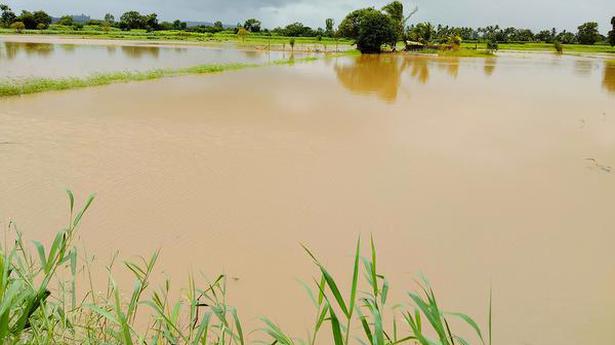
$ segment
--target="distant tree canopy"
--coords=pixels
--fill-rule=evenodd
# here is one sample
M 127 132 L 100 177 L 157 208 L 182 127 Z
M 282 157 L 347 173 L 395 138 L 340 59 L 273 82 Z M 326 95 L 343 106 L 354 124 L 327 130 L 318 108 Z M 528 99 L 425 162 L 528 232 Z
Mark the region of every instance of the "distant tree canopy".
M 125 30 L 140 29 L 144 29 L 150 31 L 157 30 L 159 26 L 157 14 L 153 13 L 148 15 L 142 15 L 136 11 L 130 11 L 125 13 L 120 17 L 120 21 L 119 25 L 120 29 Z
M 104 22 L 111 24 L 113 24 L 115 21 L 115 16 L 110 13 L 106 13 L 104 17 Z
M 261 21 L 252 17 L 244 22 L 243 28 L 251 32 L 257 33 L 261 31 Z
M 591 45 L 595 44 L 601 37 L 598 30 L 598 23 L 594 22 L 589 22 L 583 24 L 578 27 L 577 39 L 580 44 L 584 44 Z
M 67 15 L 61 17 L 56 24 L 68 26 L 72 26 L 74 23 L 73 17 L 69 15 Z
M 386 14 L 373 8 L 366 8 L 364 9 L 356 10 L 347 15 L 340 25 L 338 31 L 341 36 L 347 38 L 354 40 L 357 46 L 357 49 L 363 53 L 380 53 L 383 45 L 386 44 L 394 46 L 397 39 L 397 29 L 396 24 L 392 18 Z
M 316 32 L 312 28 L 305 25 L 299 22 L 294 23 L 290 24 L 283 28 L 276 28 L 272 30 L 275 33 L 282 36 L 295 37 L 312 37 L 316 36 Z
M 34 12 L 26 11 L 24 10 L 15 20 L 23 23 L 26 29 L 46 29 L 51 24 L 52 18 L 46 12 L 42 11 L 38 11 Z

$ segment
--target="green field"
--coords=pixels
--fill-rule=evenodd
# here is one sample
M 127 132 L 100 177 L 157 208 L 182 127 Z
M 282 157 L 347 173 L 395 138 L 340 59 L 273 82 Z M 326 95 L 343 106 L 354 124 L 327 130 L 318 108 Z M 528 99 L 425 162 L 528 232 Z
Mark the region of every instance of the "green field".
M 247 36 L 243 39 L 237 35 L 227 31 L 216 33 L 203 33 L 180 31 L 156 31 L 148 32 L 144 30 L 137 30 L 123 31 L 116 29 L 112 29 L 109 31 L 103 31 L 97 26 L 85 26 L 84 29 L 76 31 L 68 27 L 55 26 L 51 25 L 50 29 L 44 30 L 25 30 L 19 35 L 36 36 L 34 35 L 53 36 L 63 36 L 72 38 L 93 39 L 130 40 L 139 40 L 155 42 L 160 41 L 172 41 L 201 44 L 211 44 L 227 42 L 233 42 L 240 45 L 257 46 L 265 47 L 270 45 L 274 48 L 278 49 L 282 46 L 290 50 L 290 38 L 288 37 L 274 35 L 268 36 L 262 33 L 258 34 L 253 33 Z M 298 49 L 303 45 L 312 45 L 312 50 L 332 50 L 337 46 L 341 48 L 350 46 L 352 42 L 345 39 L 336 39 L 325 37 L 319 39 L 315 37 L 294 37 Z M 16 34 L 14 30 L 2 28 L 0 28 L 0 34 Z
M 157 31 L 149 32 L 141 30 L 122 31 L 113 27 L 110 31 L 102 31 L 99 26 L 86 26 L 81 30 L 76 31 L 69 27 L 53 25 L 48 30 L 26 30 L 20 35 L 34 36 L 38 35 L 49 36 L 60 36 L 85 39 L 133 40 L 153 42 L 172 42 L 190 44 L 215 44 L 227 42 L 231 42 L 240 46 L 290 50 L 290 37 L 274 35 L 269 36 L 263 33 L 252 33 L 243 39 L 229 31 L 217 33 L 201 33 L 181 31 Z M 353 42 L 347 39 L 335 39 L 327 37 L 318 38 L 314 37 L 295 37 L 296 50 L 324 51 L 348 50 Z M 499 51 L 518 51 L 551 52 L 555 51 L 553 43 L 530 42 L 526 43 L 499 43 Z M 459 52 L 425 51 L 430 54 L 435 53 L 439 55 L 476 56 L 485 56 L 486 42 L 464 42 Z M 605 44 L 588 45 L 572 44 L 563 45 L 565 54 L 592 53 L 600 53 L 615 54 L 615 48 Z M 0 34 L 17 34 L 11 29 L 0 28 Z M 477 54 L 466 50 L 474 50 L 475 46 L 484 52 Z M 401 44 L 397 48 L 404 48 Z

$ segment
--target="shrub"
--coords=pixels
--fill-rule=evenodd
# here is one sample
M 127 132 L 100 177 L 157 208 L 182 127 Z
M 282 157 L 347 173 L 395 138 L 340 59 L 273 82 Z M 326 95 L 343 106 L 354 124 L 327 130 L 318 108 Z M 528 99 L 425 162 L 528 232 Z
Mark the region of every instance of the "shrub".
M 461 47 L 462 39 L 459 35 L 452 35 L 448 37 L 448 42 L 452 49 L 458 50 Z
M 487 50 L 491 53 L 492 53 L 498 50 L 499 48 L 498 42 L 494 39 L 489 39 L 487 42 Z
M 562 54 L 563 52 L 563 46 L 560 41 L 556 40 L 554 43 L 554 47 L 557 53 Z
M 17 22 L 15 22 L 10 25 L 10 28 L 15 30 L 16 33 L 22 33 L 25 28 L 26 28 L 24 23 L 19 21 Z
M 294 51 L 295 44 L 296 42 L 295 38 L 291 38 L 289 41 L 290 47 L 291 45 L 291 50 Z

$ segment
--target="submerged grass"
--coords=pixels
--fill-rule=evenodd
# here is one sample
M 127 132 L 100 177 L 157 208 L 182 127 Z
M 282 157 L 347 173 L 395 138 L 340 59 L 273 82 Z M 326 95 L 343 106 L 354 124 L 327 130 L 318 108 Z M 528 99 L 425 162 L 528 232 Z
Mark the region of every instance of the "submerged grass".
M 139 262 L 125 262 L 123 266 L 135 276 L 132 291 L 122 291 L 110 273 L 105 287 L 101 290 L 96 290 L 90 278 L 86 296 L 77 296 L 76 276 L 80 271 L 86 278 L 91 276 L 91 263 L 86 254 L 85 264 L 80 264 L 78 252 L 73 242 L 83 216 L 94 198 L 89 198 L 80 212 L 75 212 L 73 194 L 69 192 L 70 220 L 66 228 L 59 232 L 48 251 L 40 242 L 34 242 L 34 254 L 11 222 L 8 230 L 13 232 L 16 241 L 0 247 L 0 344 L 139 344 L 242 345 L 256 343 L 288 345 L 303 344 L 323 344 L 346 345 L 357 343 L 368 345 L 391 345 L 404 344 L 437 345 L 473 344 L 491 345 L 491 300 L 489 304 L 488 334 L 484 334 L 478 324 L 466 314 L 446 312 L 442 309 L 428 281 L 423 278 L 418 284 L 418 291 L 408 292 L 408 304 L 389 306 L 390 283 L 377 266 L 376 247 L 372 238 L 367 256 L 362 256 L 361 241 L 357 241 L 352 268 L 352 280 L 346 289 L 321 262 L 311 250 L 304 246 L 305 251 L 315 264 L 318 274 L 313 283 L 304 285 L 316 310 L 314 321 L 305 339 L 289 335 L 271 319 L 262 318 L 262 328 L 249 332 L 245 331 L 237 310 L 228 301 L 225 275 L 200 284 L 191 276 L 181 298 L 175 299 L 171 297 L 169 280 L 159 290 L 151 291 L 150 283 L 158 257 L 158 252 Z M 463 326 L 473 334 L 474 342 L 461 337 L 454 330 L 454 325 Z M 137 326 L 137 319 L 147 320 L 147 327 Z M 116 260 L 115 255 L 107 269 L 111 273 Z M 352 327 L 355 322 L 361 327 Z
M 256 64 L 235 63 L 231 64 L 212 64 L 200 65 L 177 69 L 161 69 L 139 72 L 117 72 L 101 73 L 81 78 L 32 78 L 20 80 L 4 80 L 0 81 L 0 97 L 14 96 L 44 92 L 107 85 L 114 83 L 151 80 L 172 77 L 196 74 L 203 74 L 216 73 L 265 66 L 271 64 Z M 276 65 L 285 65 L 316 60 L 318 58 L 312 57 L 296 59 L 280 60 L 270 63 Z

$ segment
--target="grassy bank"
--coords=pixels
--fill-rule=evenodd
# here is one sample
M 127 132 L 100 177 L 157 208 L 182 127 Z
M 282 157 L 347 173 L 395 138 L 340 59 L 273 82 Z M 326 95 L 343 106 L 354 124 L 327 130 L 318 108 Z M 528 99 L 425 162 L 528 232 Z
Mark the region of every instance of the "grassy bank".
M 103 31 L 97 26 L 87 26 L 83 29 L 77 31 L 68 27 L 44 30 L 26 30 L 20 35 L 31 36 L 61 36 L 69 38 L 121 40 L 131 40 L 146 41 L 150 43 L 161 42 L 181 42 L 197 44 L 216 44 L 230 42 L 240 46 L 267 48 L 278 50 L 290 50 L 290 37 L 274 35 L 268 36 L 262 33 L 252 33 L 243 39 L 231 32 L 209 33 L 203 33 L 179 31 L 160 31 L 148 32 L 141 30 L 122 31 L 117 29 L 109 31 Z M 295 42 L 295 50 L 324 51 L 347 50 L 354 44 L 351 40 L 343 39 L 335 39 L 327 37 L 318 38 L 314 37 L 296 37 Z M 550 52 L 555 51 L 553 43 L 531 42 L 525 43 L 499 43 L 499 50 L 506 51 L 519 51 Z M 564 53 L 586 53 L 615 54 L 615 48 L 605 44 L 588 45 L 574 44 L 563 44 Z M 478 50 L 486 52 L 486 42 L 462 42 L 462 51 Z M 13 29 L 0 28 L 0 34 L 17 35 Z M 404 48 L 401 44 L 398 48 Z
M 298 59 L 280 60 L 267 64 L 214 64 L 200 65 L 177 69 L 162 69 L 140 72 L 117 72 L 101 73 L 81 78 L 33 78 L 13 81 L 9 80 L 0 81 L 0 97 L 14 96 L 44 92 L 107 85 L 114 83 L 150 80 L 187 75 L 216 73 L 257 67 L 269 65 L 285 65 L 316 60 L 317 58 L 312 57 Z
M 305 247 L 306 259 L 312 260 L 319 276 L 304 286 L 314 306 L 313 320 L 305 339 L 286 334 L 274 321 L 262 317 L 262 327 L 252 332 L 244 327 L 237 310 L 228 299 L 226 279 L 222 274 L 212 281 L 199 282 L 191 276 L 181 298 L 171 297 L 169 280 L 159 289 L 153 290 L 150 285 L 159 255 L 155 253 L 148 259 L 137 262 L 124 262 L 123 267 L 135 277 L 131 290 L 123 290 L 115 281 L 111 273 L 117 270 L 116 255 L 108 267 L 109 275 L 106 286 L 94 286 L 92 279 L 92 261 L 86 258 L 84 263 L 74 242 L 83 216 L 92 204 L 93 198 L 89 197 L 80 211 L 75 210 L 74 196 L 68 192 L 70 216 L 65 229 L 61 230 L 48 248 L 36 241 L 29 245 L 11 222 L 4 236 L 16 239 L 0 247 L 0 344 L 188 344 L 245 345 L 259 342 L 284 345 L 305 344 L 325 344 L 346 345 L 357 342 L 374 345 L 418 344 L 422 345 L 491 344 L 491 321 L 485 334 L 476 322 L 465 314 L 444 312 L 426 278 L 418 284 L 418 292 L 408 291 L 408 300 L 402 305 L 391 304 L 387 296 L 391 286 L 377 265 L 377 254 L 373 239 L 368 245 L 368 250 L 363 257 L 361 240 L 357 242 L 351 266 L 352 279 L 349 285 L 339 283 L 311 250 Z M 472 339 L 464 339 L 456 334 L 453 325 L 462 326 L 465 334 L 472 334 Z M 80 288 L 81 277 L 85 277 L 85 288 Z M 289 306 L 288 313 L 298 313 Z M 491 304 L 487 310 L 491 319 Z M 450 323 L 457 318 L 461 323 Z M 145 320 L 145 326 L 136 326 Z
M 554 44 L 550 43 L 544 43 L 533 42 L 529 43 L 499 43 L 499 50 L 504 51 L 520 51 L 543 52 L 555 52 Z M 563 44 L 563 53 L 574 53 L 615 54 L 615 48 L 608 45 L 597 45 Z M 486 43 L 480 43 L 464 42 L 461 47 L 467 49 L 472 49 L 476 48 L 486 50 Z

